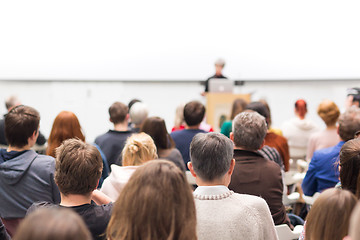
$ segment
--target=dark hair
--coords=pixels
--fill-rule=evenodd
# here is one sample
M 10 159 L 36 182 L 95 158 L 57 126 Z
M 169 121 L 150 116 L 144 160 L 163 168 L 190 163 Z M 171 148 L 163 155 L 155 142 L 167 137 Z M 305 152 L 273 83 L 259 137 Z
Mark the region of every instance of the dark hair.
M 103 165 L 101 156 L 97 148 L 91 144 L 85 143 L 78 139 L 67 139 L 56 150 L 55 180 L 56 184 L 57 184 L 61 193 L 65 195 L 71 194 L 89 195 L 96 188 L 102 172 Z
M 22 105 L 18 105 L 10 110 L 6 115 L 5 120 L 5 136 L 7 141 L 9 145 L 21 148 L 28 144 L 28 140 L 38 129 L 40 120 L 40 116 L 38 112 L 34 108 L 27 106 Z
M 347 141 L 354 138 L 355 133 L 359 130 L 360 130 L 360 110 L 357 106 L 352 106 L 342 114 L 340 116 L 338 121 L 339 125 L 339 134 L 341 138 L 343 141 Z
M 141 127 L 140 132 L 144 132 L 151 136 L 154 141 L 155 144 L 158 151 L 160 150 L 158 149 L 167 149 L 172 148 L 176 145 L 170 136 L 167 131 L 165 122 L 162 118 L 158 117 L 150 117 L 145 120 Z
M 355 194 L 358 199 L 360 199 L 360 143 L 360 139 L 355 139 L 347 141 L 342 147 L 339 156 L 340 158 L 340 178 L 341 184 L 343 189 L 346 189 L 350 191 Z
M 128 107 L 124 104 L 120 102 L 114 102 L 109 108 L 110 121 L 115 124 L 123 122 L 125 120 L 128 113 Z
M 233 102 L 231 114 L 231 120 L 233 120 L 237 114 L 238 114 L 245 110 L 246 106 L 247 106 L 247 102 L 243 99 L 235 99 Z
M 267 125 L 270 115 L 269 111 L 265 104 L 261 102 L 250 102 L 246 107 L 246 109 L 252 110 L 258 113 L 265 118 Z
M 204 117 L 205 113 L 205 108 L 203 104 L 198 101 L 191 101 L 184 106 L 184 119 L 187 125 L 190 126 L 195 126 L 201 123 Z

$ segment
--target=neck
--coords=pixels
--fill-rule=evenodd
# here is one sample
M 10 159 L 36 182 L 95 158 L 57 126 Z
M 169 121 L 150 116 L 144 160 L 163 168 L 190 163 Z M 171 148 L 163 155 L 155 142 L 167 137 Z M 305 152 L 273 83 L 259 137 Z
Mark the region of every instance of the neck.
M 211 181 L 205 181 L 199 178 L 196 178 L 196 182 L 198 186 L 216 186 L 220 185 L 227 186 L 229 185 L 229 182 L 228 184 L 226 178 L 218 179 Z
M 193 126 L 187 126 L 186 124 L 185 129 L 199 129 L 200 124 Z
M 119 131 L 127 131 L 128 129 L 128 125 L 126 120 L 125 122 L 114 124 L 114 130 Z
M 61 193 L 61 200 L 60 205 L 63 206 L 71 207 L 72 206 L 78 206 L 91 203 L 91 194 L 85 195 L 75 194 L 71 194 L 65 195 Z
M 329 130 L 336 129 L 337 128 L 336 125 L 328 125 L 327 128 Z
M 13 146 L 9 145 L 8 149 L 7 147 L 7 152 L 14 151 L 20 152 L 21 151 L 30 150 L 31 148 L 29 144 L 25 146 L 20 148 L 18 147 Z

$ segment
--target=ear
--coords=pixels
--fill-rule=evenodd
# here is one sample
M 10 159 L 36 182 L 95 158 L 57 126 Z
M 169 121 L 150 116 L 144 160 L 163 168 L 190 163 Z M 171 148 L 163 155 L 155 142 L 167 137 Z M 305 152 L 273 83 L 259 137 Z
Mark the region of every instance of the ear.
M 129 113 L 128 113 L 125 118 L 126 121 L 128 121 L 130 117 Z
M 231 176 L 234 170 L 235 164 L 235 159 L 232 159 L 230 164 L 230 168 L 229 169 L 228 174 Z
M 230 132 L 230 141 L 231 139 L 234 143 L 234 136 L 233 132 Z
M 192 176 L 196 178 L 197 176 L 195 172 L 194 171 L 193 166 L 190 160 L 187 164 L 188 167 L 192 175 Z
M 337 125 L 337 133 L 340 137 L 339 130 L 339 125 Z
M 350 236 L 346 236 L 342 239 L 345 240 L 351 240 L 351 237 Z

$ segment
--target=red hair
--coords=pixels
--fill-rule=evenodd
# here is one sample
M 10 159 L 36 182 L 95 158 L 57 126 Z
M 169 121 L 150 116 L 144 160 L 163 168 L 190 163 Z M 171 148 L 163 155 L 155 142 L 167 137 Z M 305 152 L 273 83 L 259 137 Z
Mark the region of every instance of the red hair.
M 306 117 L 305 116 L 307 112 L 307 104 L 305 100 L 301 99 L 300 99 L 296 101 L 295 106 L 296 111 L 302 119 Z
M 48 155 L 55 157 L 55 149 L 60 146 L 63 141 L 72 138 L 77 138 L 85 142 L 85 137 L 82 132 L 80 124 L 78 119 L 74 113 L 69 111 L 61 111 L 57 116 L 54 121 L 48 141 L 48 145 L 46 153 Z

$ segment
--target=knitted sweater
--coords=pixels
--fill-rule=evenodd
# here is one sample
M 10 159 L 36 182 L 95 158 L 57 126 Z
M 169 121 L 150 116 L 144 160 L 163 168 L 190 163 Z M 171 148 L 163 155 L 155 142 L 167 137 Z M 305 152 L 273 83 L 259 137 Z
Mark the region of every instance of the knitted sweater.
M 195 203 L 197 214 L 197 232 L 199 240 L 206 239 L 250 239 L 254 240 L 259 239 L 265 239 L 267 240 L 278 239 L 268 205 L 266 203 L 262 198 L 250 195 L 242 194 L 238 194 L 231 191 L 225 186 L 199 186 L 194 192 Z

